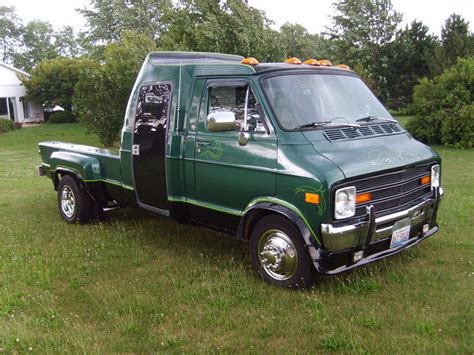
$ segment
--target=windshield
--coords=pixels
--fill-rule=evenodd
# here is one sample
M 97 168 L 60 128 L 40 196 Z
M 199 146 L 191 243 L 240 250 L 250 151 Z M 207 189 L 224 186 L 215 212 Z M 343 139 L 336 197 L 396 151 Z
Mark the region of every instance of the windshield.
M 280 75 L 262 79 L 262 86 L 280 126 L 286 130 L 293 130 L 316 123 L 314 127 L 318 127 L 317 122 L 328 122 L 332 124 L 355 123 L 357 119 L 368 117 L 385 118 L 392 118 L 388 112 L 367 87 L 358 77 L 333 74 L 304 74 Z

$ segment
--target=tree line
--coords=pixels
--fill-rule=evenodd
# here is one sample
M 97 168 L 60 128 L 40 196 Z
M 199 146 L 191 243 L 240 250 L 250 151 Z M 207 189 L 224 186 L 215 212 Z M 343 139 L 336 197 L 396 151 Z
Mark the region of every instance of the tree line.
M 92 0 L 90 6 L 76 11 L 86 19 L 87 28 L 76 35 L 70 26 L 55 31 L 48 22 L 38 20 L 24 24 L 17 16 L 13 7 L 0 6 L 0 48 L 3 61 L 33 73 L 33 79 L 25 82 L 32 98 L 43 103 L 59 104 L 68 109 L 74 107 L 87 124 L 87 108 L 94 98 L 87 98 L 87 90 L 102 89 L 103 94 L 111 92 L 113 97 L 107 101 L 120 108 L 114 114 L 123 113 L 134 78 L 147 51 L 155 50 L 220 52 L 255 57 L 261 61 L 283 61 L 289 57 L 329 59 L 334 63 L 345 63 L 358 73 L 386 105 L 397 110 L 410 108 L 414 87 L 423 78 L 433 78 L 455 64 L 458 58 L 474 56 L 474 36 L 469 30 L 469 24 L 462 16 L 455 14 L 449 16 L 442 27 L 440 38 L 430 33 L 428 27 L 418 20 L 401 28 L 402 15 L 395 10 L 390 0 L 340 0 L 333 3 L 333 13 L 330 24 L 322 34 L 312 34 L 299 24 L 286 23 L 277 30 L 272 28 L 273 23 L 264 12 L 247 5 L 244 0 L 138 0 L 134 1 Z M 53 75 L 57 83 L 42 82 L 37 74 L 53 73 L 62 70 L 62 75 Z M 79 82 L 85 72 L 96 79 L 96 84 Z M 48 94 L 47 85 L 53 86 L 58 98 Z M 114 87 L 120 94 L 113 96 Z M 130 77 L 120 74 L 123 69 Z M 90 87 L 99 83 L 102 87 Z M 79 87 L 84 90 L 77 94 Z M 71 100 L 75 95 L 75 105 Z

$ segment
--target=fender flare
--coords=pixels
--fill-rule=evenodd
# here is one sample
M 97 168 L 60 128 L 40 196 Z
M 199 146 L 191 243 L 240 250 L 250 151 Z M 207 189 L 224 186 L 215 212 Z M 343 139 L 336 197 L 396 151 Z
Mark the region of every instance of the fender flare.
M 279 214 L 285 217 L 297 227 L 304 241 L 306 247 L 315 265 L 315 267 L 320 257 L 319 250 L 321 246 L 320 242 L 315 235 L 314 237 L 306 224 L 298 214 L 290 208 L 274 202 L 260 202 L 253 205 L 245 211 L 245 213 L 241 219 L 239 225 L 237 232 L 237 238 L 245 240 L 248 226 L 252 221 L 252 217 L 257 210 L 271 212 Z
M 81 154 L 72 152 L 60 151 L 54 151 L 50 157 L 50 170 L 54 185 L 57 187 L 57 177 L 58 173 L 63 172 L 74 175 L 82 185 L 88 182 L 95 182 L 100 180 L 100 165 L 97 158 L 88 156 Z

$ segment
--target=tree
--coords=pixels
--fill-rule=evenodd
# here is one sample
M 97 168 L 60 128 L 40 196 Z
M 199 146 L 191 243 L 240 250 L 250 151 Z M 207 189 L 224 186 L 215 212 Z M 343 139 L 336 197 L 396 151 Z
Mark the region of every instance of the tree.
M 393 39 L 395 35 L 397 27 L 401 21 L 402 15 L 395 11 L 390 0 L 341 0 L 332 4 L 335 11 L 335 15 L 331 16 L 332 24 L 328 29 L 328 34 L 335 44 L 335 56 L 338 60 L 343 61 L 353 67 L 360 63 L 366 68 L 375 82 L 379 87 L 383 95 L 386 95 L 385 78 L 387 71 L 387 63 L 388 59 L 387 46 Z
M 474 147 L 474 106 L 473 102 L 474 84 L 474 56 L 469 58 L 461 59 L 453 66 L 431 80 L 424 78 L 414 90 L 412 110 L 415 114 L 414 118 L 408 122 L 407 129 L 418 139 L 428 144 L 441 144 L 469 148 Z
M 55 39 L 54 43 L 59 56 L 71 58 L 78 57 L 82 53 L 82 49 L 80 45 L 79 40 L 75 34 L 73 28 L 70 26 L 65 26 L 54 34 L 54 39 Z
M 389 103 L 392 108 L 397 109 L 406 107 L 410 102 L 413 92 L 413 88 L 422 77 L 431 77 L 433 60 L 437 42 L 436 38 L 428 33 L 430 29 L 421 22 L 417 21 L 413 21 L 409 27 L 407 26 L 402 30 L 398 31 L 397 35 L 394 41 L 388 45 L 389 50 L 387 78 L 386 85 L 390 100 Z
M 131 31 L 122 32 L 122 40 L 105 46 L 103 65 L 98 63 L 81 71 L 79 81 L 75 87 L 75 93 L 73 99 L 74 109 L 80 121 L 84 123 L 90 131 L 96 133 L 104 146 L 110 146 L 117 140 L 123 121 L 127 103 L 136 77 L 147 54 L 157 48 L 152 39 L 143 34 Z
M 1 61 L 5 63 L 12 63 L 15 49 L 19 47 L 20 43 L 19 39 L 21 34 L 22 29 L 22 25 L 15 12 L 15 8 L 6 6 L 0 6 L 0 51 Z
M 16 52 L 13 56 L 13 61 L 15 66 L 24 70 L 29 71 L 43 60 L 55 58 L 58 54 L 53 41 L 54 39 L 54 32 L 50 23 L 46 21 L 35 20 L 28 23 L 22 30 L 21 38 L 22 50 Z
M 47 60 L 40 62 L 31 72 L 31 78 L 22 77 L 20 78 L 27 91 L 27 98 L 34 102 L 42 105 L 53 106 L 58 105 L 62 107 L 67 111 L 72 111 L 72 98 L 74 94 L 74 88 L 79 79 L 80 73 L 87 68 L 94 67 L 94 63 L 88 59 L 54 58 L 56 59 Z
M 143 0 L 127 1 L 105 0 L 91 0 L 91 8 L 78 9 L 77 11 L 86 18 L 89 29 L 84 37 L 93 45 L 103 45 L 120 40 L 123 32 L 131 30 L 137 30 L 156 41 L 158 40 L 164 30 L 164 26 L 162 20 L 163 13 L 171 6 L 171 0 Z
M 225 2 L 217 0 L 180 0 L 171 12 L 167 13 L 165 20 L 168 30 L 161 38 L 159 44 L 160 49 L 167 50 L 183 50 L 215 52 L 253 56 L 262 61 L 282 60 L 284 56 L 279 33 L 270 28 L 271 23 L 260 10 L 250 7 L 241 0 L 229 0 Z
M 469 32 L 469 22 L 465 21 L 460 15 L 452 14 L 446 21 L 441 31 L 442 53 L 442 60 L 444 64 L 443 68 L 447 68 L 456 62 L 458 58 L 467 57 L 474 54 L 474 39 L 473 34 Z
M 285 51 L 286 57 L 297 57 L 303 60 L 311 58 L 323 59 L 329 57 L 329 41 L 320 35 L 314 34 L 309 34 L 306 29 L 306 28 L 298 24 L 286 23 L 280 27 L 280 32 Z

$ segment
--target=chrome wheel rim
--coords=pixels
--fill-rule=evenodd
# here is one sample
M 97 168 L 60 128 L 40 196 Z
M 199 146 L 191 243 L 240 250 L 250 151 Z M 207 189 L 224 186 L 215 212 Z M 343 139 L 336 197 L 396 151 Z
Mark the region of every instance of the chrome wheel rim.
M 297 250 L 291 239 L 282 231 L 275 229 L 264 231 L 259 240 L 258 247 L 258 254 L 261 266 L 269 276 L 277 280 L 282 281 L 289 279 L 295 275 L 298 265 L 298 255 Z
M 69 186 L 64 186 L 61 193 L 61 207 L 63 214 L 69 218 L 70 218 L 74 215 L 75 209 L 75 198 L 74 194 L 72 190 Z

